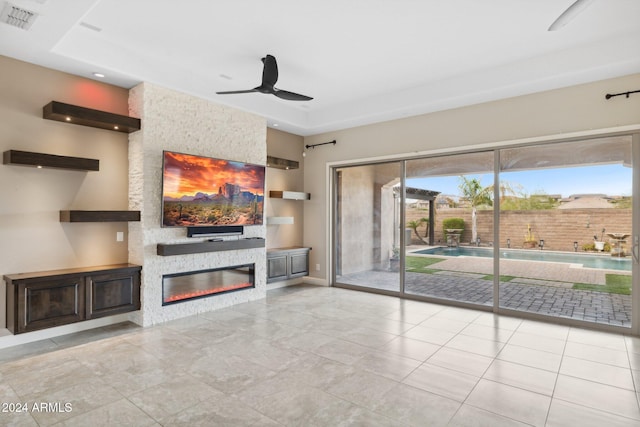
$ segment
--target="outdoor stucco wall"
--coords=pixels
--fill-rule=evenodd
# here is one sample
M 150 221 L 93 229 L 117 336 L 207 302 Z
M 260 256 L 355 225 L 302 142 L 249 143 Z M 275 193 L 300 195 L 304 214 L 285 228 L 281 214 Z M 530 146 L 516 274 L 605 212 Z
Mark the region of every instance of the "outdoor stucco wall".
M 343 262 L 341 266 L 341 274 L 347 274 L 375 268 L 374 252 L 375 244 L 375 233 L 376 225 L 374 217 L 376 212 L 374 174 L 373 167 L 358 167 L 354 168 L 346 168 L 341 171 L 341 181 L 349 184 L 342 187 L 339 215 L 342 220 L 342 228 L 341 239 L 339 244 Z

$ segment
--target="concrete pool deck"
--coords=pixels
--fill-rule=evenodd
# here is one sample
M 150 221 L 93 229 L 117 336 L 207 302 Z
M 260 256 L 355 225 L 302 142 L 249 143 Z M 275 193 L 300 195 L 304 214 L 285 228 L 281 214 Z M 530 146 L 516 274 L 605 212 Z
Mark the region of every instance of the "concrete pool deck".
M 581 283 L 601 285 L 606 285 L 606 274 L 629 274 L 625 271 L 584 268 L 577 264 L 560 263 L 556 262 L 514 260 L 500 259 L 500 275 L 541 280 L 551 282 L 547 285 L 553 286 L 553 283 L 561 282 L 566 283 Z M 443 261 L 432 265 L 434 269 L 459 272 L 478 273 L 486 275 L 493 274 L 493 258 L 459 256 L 447 258 Z
M 607 274 L 631 275 L 629 272 L 586 268 L 573 264 L 550 262 L 513 260 L 500 260 L 500 275 L 515 276 L 510 282 L 500 282 L 500 306 L 509 309 L 581 320 L 598 323 L 629 327 L 631 323 L 631 296 L 604 292 L 571 289 L 574 283 L 584 283 L 604 286 Z M 429 270 L 439 270 L 431 274 L 411 272 L 405 272 L 405 293 L 442 299 L 460 301 L 483 305 L 492 305 L 493 297 L 493 280 L 485 277 L 493 274 L 493 258 L 467 257 L 461 256 L 452 258 L 442 257 L 444 261 L 428 266 Z M 340 276 L 337 281 L 341 283 L 379 289 L 399 291 L 399 272 L 379 271 L 371 270 Z

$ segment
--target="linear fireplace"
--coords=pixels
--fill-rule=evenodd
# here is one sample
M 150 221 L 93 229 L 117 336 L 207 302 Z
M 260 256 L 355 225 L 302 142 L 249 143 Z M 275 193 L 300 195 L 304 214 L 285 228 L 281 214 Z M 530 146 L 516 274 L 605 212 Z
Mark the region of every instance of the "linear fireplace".
M 163 301 L 162 306 L 186 301 L 255 287 L 255 264 L 247 264 L 245 265 L 233 266 L 214 269 L 164 275 L 162 283 Z

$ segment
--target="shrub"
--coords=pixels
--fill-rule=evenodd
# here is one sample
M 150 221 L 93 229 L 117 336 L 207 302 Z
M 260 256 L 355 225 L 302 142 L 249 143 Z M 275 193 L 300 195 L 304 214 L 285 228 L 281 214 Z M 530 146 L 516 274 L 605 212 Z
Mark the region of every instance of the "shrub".
M 594 243 L 587 243 L 582 245 L 582 250 L 585 251 L 596 251 Z M 611 250 L 611 245 L 607 242 L 605 242 L 604 246 L 603 253 L 610 252 Z
M 464 230 L 464 221 L 462 218 L 458 218 L 452 217 L 454 218 L 447 218 L 442 221 L 444 233 L 445 238 L 447 235 L 447 229 L 459 229 Z

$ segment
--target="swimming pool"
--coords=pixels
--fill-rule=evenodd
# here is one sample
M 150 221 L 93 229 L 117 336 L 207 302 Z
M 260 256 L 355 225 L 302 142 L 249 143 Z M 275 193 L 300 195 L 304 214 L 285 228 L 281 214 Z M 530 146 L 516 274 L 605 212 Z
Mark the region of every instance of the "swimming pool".
M 631 271 L 631 258 L 620 258 L 603 255 L 592 255 L 576 253 L 563 253 L 538 250 L 510 250 L 500 249 L 500 258 L 505 259 L 539 261 L 558 262 L 580 264 L 584 267 L 592 268 Z M 413 254 L 436 255 L 450 256 L 454 257 L 463 256 L 482 257 L 489 258 L 493 257 L 493 248 L 463 247 L 436 247 L 412 252 Z

